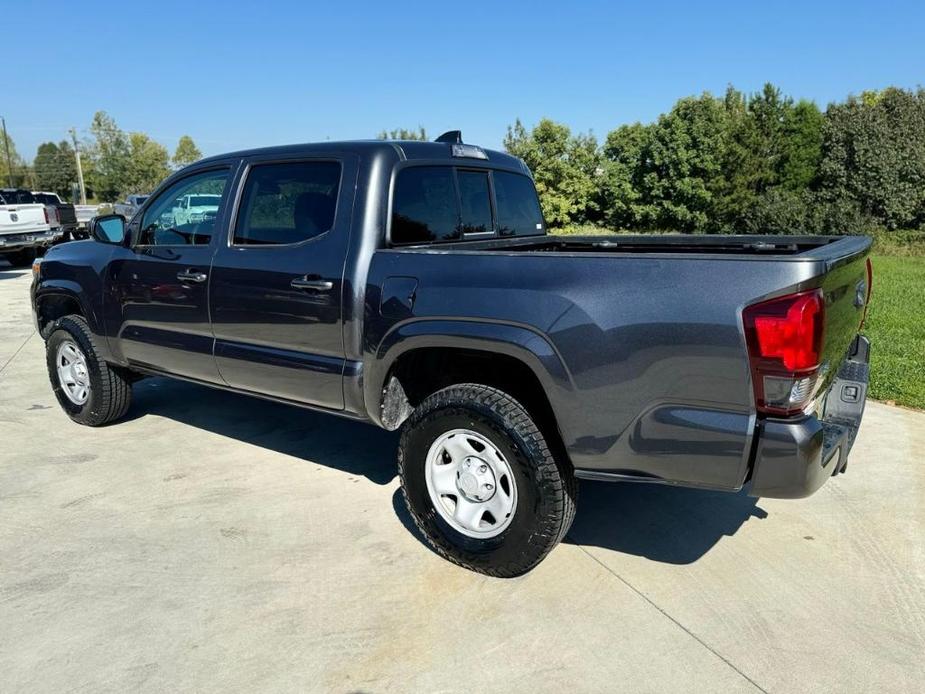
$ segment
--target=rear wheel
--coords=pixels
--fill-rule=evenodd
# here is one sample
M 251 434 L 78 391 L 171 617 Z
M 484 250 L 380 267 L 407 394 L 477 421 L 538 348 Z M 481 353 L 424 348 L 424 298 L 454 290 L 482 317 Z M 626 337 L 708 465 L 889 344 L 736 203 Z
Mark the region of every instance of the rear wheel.
M 46 344 L 46 359 L 50 381 L 60 405 L 73 421 L 90 426 L 100 426 L 121 418 L 128 410 L 131 400 L 131 382 L 127 374 L 117 367 L 109 365 L 102 359 L 89 328 L 82 317 L 71 315 L 57 320 L 48 332 Z
M 399 468 L 404 498 L 415 523 L 438 553 L 455 563 L 478 572 L 501 577 L 519 576 L 535 567 L 563 537 L 574 519 L 577 485 L 570 468 L 554 459 L 545 439 L 525 409 L 506 393 L 483 385 L 461 383 L 434 393 L 419 405 L 404 426 L 399 451 Z

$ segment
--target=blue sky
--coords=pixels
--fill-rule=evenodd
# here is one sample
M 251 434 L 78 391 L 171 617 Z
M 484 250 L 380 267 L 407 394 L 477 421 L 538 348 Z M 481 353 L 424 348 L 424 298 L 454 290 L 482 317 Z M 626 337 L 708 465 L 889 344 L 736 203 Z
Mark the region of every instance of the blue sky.
M 382 128 L 425 126 L 434 137 L 444 130 L 462 128 L 466 141 L 498 148 L 508 126 L 518 117 L 529 125 L 545 115 L 601 137 L 620 123 L 653 120 L 679 97 L 708 90 L 720 94 L 729 82 L 748 92 L 771 80 L 791 96 L 811 98 L 822 106 L 849 94 L 890 85 L 914 87 L 925 82 L 925 3 L 823 2 L 780 3 L 610 2 L 458 2 L 452 3 L 272 2 L 268 0 L 229 10 L 233 3 L 162 2 L 144 9 L 131 2 L 6 2 L 2 12 L 4 73 L 0 112 L 21 155 L 31 160 L 40 141 L 63 139 L 69 126 L 85 131 L 95 110 L 107 110 L 124 130 L 144 131 L 173 150 L 179 135 L 190 134 L 206 154 L 279 143 L 374 137 Z M 49 41 L 44 38 L 69 34 L 75 41 Z

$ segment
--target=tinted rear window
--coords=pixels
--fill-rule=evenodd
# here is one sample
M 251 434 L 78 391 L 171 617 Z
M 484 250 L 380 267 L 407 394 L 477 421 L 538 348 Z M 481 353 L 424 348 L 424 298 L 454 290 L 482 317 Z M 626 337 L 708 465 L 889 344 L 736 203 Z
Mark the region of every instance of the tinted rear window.
M 23 190 L 6 190 L 2 194 L 7 204 L 33 204 L 36 202 L 34 197 L 30 192 Z
M 514 235 L 518 236 L 539 234 L 543 233 L 543 219 L 533 182 L 526 176 L 513 173 L 496 171 L 493 175 L 494 179 L 499 231 L 502 236 Z
M 493 225 L 488 172 L 459 170 L 458 179 L 460 193 L 461 225 L 463 233 L 481 233 L 493 231 Z
M 453 167 L 411 167 L 402 170 L 397 177 L 394 193 L 391 230 L 391 241 L 397 244 L 419 243 L 460 238 L 459 221 Z

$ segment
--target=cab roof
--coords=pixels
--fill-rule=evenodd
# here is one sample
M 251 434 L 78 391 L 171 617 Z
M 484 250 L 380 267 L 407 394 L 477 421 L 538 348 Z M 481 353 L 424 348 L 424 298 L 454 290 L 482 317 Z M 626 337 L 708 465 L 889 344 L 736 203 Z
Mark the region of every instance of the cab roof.
M 449 162 L 477 164 L 483 160 L 495 165 L 518 170 L 528 173 L 528 169 L 522 160 L 507 153 L 478 147 L 486 155 L 485 159 L 470 157 L 453 156 L 453 143 L 403 140 L 378 140 L 329 141 L 316 143 L 306 143 L 242 150 L 210 157 L 199 161 L 196 165 L 230 159 L 258 156 L 286 156 L 353 153 L 370 157 L 378 155 L 390 156 L 401 161 L 418 160 L 437 160 L 444 159 Z

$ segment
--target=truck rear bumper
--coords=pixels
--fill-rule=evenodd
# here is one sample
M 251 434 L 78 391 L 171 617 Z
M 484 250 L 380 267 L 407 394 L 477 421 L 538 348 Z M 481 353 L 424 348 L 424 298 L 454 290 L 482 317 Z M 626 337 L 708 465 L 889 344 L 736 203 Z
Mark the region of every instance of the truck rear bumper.
M 759 423 L 755 461 L 748 491 L 750 496 L 780 498 L 802 498 L 810 495 L 820 488 L 829 477 L 844 470 L 863 415 L 869 378 L 869 340 L 859 335 L 853 344 L 851 353 L 840 369 L 826 396 L 824 412 L 821 420 L 813 414 L 796 419 L 766 419 Z
M 31 232 L 0 235 L 0 252 L 15 251 L 29 248 L 49 246 L 63 236 L 64 231 L 60 229 L 48 229 Z

